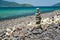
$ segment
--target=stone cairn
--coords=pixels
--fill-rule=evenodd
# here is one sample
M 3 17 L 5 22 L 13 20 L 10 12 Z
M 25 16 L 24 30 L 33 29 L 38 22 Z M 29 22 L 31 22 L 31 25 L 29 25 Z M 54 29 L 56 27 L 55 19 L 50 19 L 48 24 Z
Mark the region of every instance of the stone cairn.
M 36 8 L 35 19 L 35 24 L 33 24 L 34 28 L 41 28 L 42 30 L 41 23 L 41 17 L 39 8 Z
M 36 17 L 36 24 L 40 24 L 41 22 L 41 18 L 39 8 L 36 8 L 35 19 Z

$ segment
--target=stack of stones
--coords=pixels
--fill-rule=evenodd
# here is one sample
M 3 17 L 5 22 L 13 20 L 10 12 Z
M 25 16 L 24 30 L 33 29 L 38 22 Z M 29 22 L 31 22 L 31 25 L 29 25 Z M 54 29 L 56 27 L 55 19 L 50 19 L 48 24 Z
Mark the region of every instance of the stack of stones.
M 41 18 L 39 8 L 37 8 L 36 11 L 35 16 L 36 20 L 36 24 L 40 24 L 41 20 Z

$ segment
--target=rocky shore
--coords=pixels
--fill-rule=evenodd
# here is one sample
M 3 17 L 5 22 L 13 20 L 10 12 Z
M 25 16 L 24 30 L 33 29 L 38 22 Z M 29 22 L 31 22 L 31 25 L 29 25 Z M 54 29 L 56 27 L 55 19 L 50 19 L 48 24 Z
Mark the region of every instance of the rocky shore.
M 29 23 L 31 22 L 35 22 L 36 20 L 35 20 L 35 15 L 32 15 L 32 16 L 20 17 L 20 18 L 16 18 L 16 19 L 4 20 L 4 21 L 0 21 L 0 40 L 60 40 L 60 28 L 58 28 L 58 25 L 55 24 L 53 23 L 51 25 L 49 25 L 49 27 L 46 30 L 42 30 L 40 27 L 39 28 L 35 28 L 33 26 L 27 26 L 28 23 L 30 25 Z M 49 12 L 49 13 L 43 13 L 43 14 L 41 14 L 41 16 L 42 18 L 48 18 L 48 17 L 50 18 L 56 15 L 55 15 L 60 13 L 60 10 L 56 10 L 57 11 Z M 13 30 L 15 28 L 17 29 L 13 31 L 13 33 L 10 36 L 4 35 L 7 34 L 6 32 L 7 32 L 7 30 L 10 30 L 10 29 Z M 11 28 L 9 29 L 9 28 Z M 7 29 L 8 28 L 8 29 Z

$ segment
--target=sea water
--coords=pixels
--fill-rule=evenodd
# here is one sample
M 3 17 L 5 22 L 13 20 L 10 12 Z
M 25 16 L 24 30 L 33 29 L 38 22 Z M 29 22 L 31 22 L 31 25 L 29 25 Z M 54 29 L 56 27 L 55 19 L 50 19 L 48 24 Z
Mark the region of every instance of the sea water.
M 56 10 L 60 10 L 60 7 L 0 7 L 0 20 L 8 19 L 13 18 L 24 16 L 32 15 L 35 14 L 36 10 L 36 8 L 40 8 L 40 12 L 43 13 L 44 12 L 48 12 Z

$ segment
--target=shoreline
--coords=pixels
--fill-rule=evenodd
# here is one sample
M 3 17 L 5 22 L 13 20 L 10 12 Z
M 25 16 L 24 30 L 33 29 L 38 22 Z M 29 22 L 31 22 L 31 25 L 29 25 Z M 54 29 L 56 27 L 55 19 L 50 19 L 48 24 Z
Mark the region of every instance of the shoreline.
M 35 21 L 35 16 L 34 15 L 30 15 L 30 16 L 19 17 L 17 18 L 9 19 L 0 21 L 0 27 L 5 27 L 3 26 L 8 27 L 10 27 L 8 26 L 13 27 L 15 25 L 23 23 L 27 23 L 26 24 L 31 21 Z M 55 13 L 60 13 L 60 10 L 56 10 L 58 11 L 48 12 L 50 13 L 45 13 L 41 14 L 42 19 L 43 18 L 47 18 L 47 17 L 51 18 L 53 16 L 57 14 Z
M 15 19 L 28 16 L 33 16 L 35 14 L 30 14 L 32 15 L 28 15 L 20 16 L 21 15 L 14 16 L 10 16 L 6 18 L 0 18 L 0 21 L 11 20 L 11 19 Z M 42 16 L 46 14 L 49 15 L 52 13 L 50 12 L 60 11 L 60 10 L 52 10 L 54 11 L 42 12 L 42 14 L 41 12 Z M 54 12 L 54 14 L 55 14 L 55 13 Z

